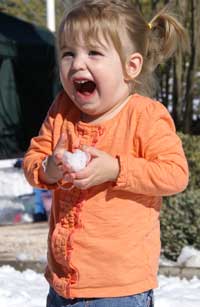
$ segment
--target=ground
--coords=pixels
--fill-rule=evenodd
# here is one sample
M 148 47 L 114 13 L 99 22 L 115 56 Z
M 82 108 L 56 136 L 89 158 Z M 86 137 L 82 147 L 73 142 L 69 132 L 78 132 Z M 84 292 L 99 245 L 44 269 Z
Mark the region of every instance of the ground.
M 0 226 L 0 234 L 1 232 L 0 241 L 0 261 L 16 260 L 43 261 L 46 257 L 47 245 L 48 223 L 32 223 L 12 225 L 4 226 Z
M 38 272 L 44 272 L 46 263 L 47 247 L 48 223 L 44 222 L 45 223 L 31 223 L 0 226 L 0 266 L 6 264 L 13 266 L 16 269 L 22 271 L 28 268 L 32 269 Z M 159 273 L 168 276 L 178 276 L 182 278 L 184 277 L 190 279 L 194 276 L 200 277 L 200 268 L 179 266 L 176 264 L 172 265 L 164 265 L 160 264 Z

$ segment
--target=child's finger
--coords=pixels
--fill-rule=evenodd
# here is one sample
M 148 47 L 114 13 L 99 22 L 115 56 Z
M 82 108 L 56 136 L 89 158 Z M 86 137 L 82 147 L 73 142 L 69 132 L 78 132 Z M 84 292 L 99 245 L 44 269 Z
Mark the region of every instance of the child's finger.
M 89 183 L 88 179 L 77 180 L 77 179 L 73 181 L 73 185 L 79 189 L 84 190 L 90 187 L 89 184 Z
M 61 153 L 55 153 L 54 158 L 55 161 L 57 165 L 62 162 L 62 157 Z
M 64 180 L 68 182 L 72 182 L 73 181 L 70 175 L 68 174 L 67 173 L 64 177 Z
M 78 137 L 73 143 L 72 152 L 76 151 L 75 150 L 80 148 L 80 140 Z
M 90 146 L 83 145 L 82 150 L 88 153 L 90 156 L 95 157 L 99 157 L 97 156 L 101 155 L 102 152 L 94 147 Z
M 75 174 L 70 173 L 72 174 L 67 173 L 66 175 L 65 173 L 64 179 L 69 182 L 73 182 L 75 178 Z
M 62 149 L 66 149 L 67 145 L 67 135 L 64 133 L 62 133 L 56 145 L 55 151 Z
M 69 163 L 64 162 L 63 165 L 64 170 L 69 173 L 73 173 L 74 171 L 72 167 Z
M 75 172 L 76 176 L 76 179 L 81 179 L 79 180 L 91 177 L 93 174 L 94 176 L 94 173 L 96 169 L 96 165 L 94 165 L 94 161 L 92 159 L 84 168 L 79 171 Z

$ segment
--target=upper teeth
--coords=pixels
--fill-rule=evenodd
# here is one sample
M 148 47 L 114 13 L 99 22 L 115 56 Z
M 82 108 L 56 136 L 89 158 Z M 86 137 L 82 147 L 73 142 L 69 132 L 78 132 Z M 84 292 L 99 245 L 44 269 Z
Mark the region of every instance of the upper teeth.
M 81 84 L 87 82 L 89 80 L 77 80 L 74 82 Z

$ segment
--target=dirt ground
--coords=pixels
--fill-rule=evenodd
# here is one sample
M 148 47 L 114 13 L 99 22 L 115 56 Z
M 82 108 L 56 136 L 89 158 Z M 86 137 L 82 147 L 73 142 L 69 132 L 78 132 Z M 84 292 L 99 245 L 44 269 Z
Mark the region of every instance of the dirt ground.
M 20 224 L 4 226 L 0 226 L 0 261 L 19 260 L 24 261 L 45 261 L 46 258 L 47 246 L 48 222 L 43 223 L 34 223 Z
M 47 247 L 48 223 L 47 222 L 43 223 L 34 223 L 20 224 L 5 226 L 0 226 L 0 266 L 5 264 L 10 265 L 14 267 L 18 270 L 22 271 L 28 268 L 32 269 L 39 272 L 44 272 L 46 259 Z M 178 276 L 182 278 L 192 279 L 195 276 L 200 278 L 200 268 L 181 267 L 169 266 L 164 266 L 159 268 L 159 273 L 169 276 Z

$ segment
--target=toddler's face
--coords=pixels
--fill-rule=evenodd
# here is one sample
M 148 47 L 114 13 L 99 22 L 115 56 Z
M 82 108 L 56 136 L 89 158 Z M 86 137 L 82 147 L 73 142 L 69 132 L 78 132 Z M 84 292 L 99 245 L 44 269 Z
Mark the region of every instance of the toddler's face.
M 109 44 L 101 34 L 100 42 L 93 42 L 92 46 L 87 46 L 83 39 L 83 35 L 80 35 L 80 43 L 77 45 L 70 45 L 65 44 L 60 51 L 60 75 L 62 84 L 66 92 L 77 107 L 85 114 L 89 116 L 88 118 L 95 118 L 103 114 L 112 114 L 113 110 L 125 100 L 129 94 L 129 89 L 127 81 L 125 81 L 124 76 L 123 67 L 118 53 L 110 40 Z

